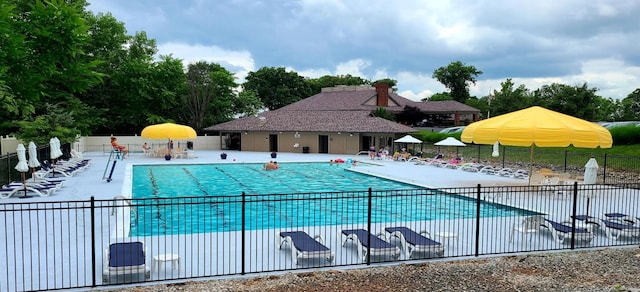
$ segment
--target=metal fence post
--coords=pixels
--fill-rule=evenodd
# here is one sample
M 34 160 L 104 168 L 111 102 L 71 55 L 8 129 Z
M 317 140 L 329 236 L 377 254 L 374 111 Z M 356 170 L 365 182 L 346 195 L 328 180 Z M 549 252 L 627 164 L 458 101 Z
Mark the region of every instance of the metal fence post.
M 245 222 L 245 215 L 246 205 L 245 207 L 246 201 L 246 196 L 245 192 L 242 192 L 241 199 L 241 253 L 241 274 L 244 275 L 245 273 L 245 240 L 246 234 L 245 236 L 246 231 Z
M 603 176 L 603 184 L 606 184 L 606 178 L 607 162 L 607 153 L 604 154 L 604 159 Z
M 477 257 L 479 256 L 480 230 L 480 218 L 481 198 L 481 186 L 479 183 L 477 186 L 476 213 L 476 224 L 475 239 L 476 237 L 475 246 L 475 256 Z
M 368 202 L 367 223 L 368 236 L 367 241 L 369 247 L 371 244 L 371 226 L 372 206 L 372 189 L 370 186 L 368 189 Z M 370 250 L 367 253 L 366 264 L 370 266 L 370 257 L 371 255 Z
M 570 249 L 575 249 L 575 229 L 576 229 L 575 225 L 577 209 L 577 199 L 578 193 L 577 189 L 578 187 L 578 183 L 579 182 L 575 181 L 573 187 L 573 196 L 572 223 L 571 242 Z M 588 221 L 588 217 L 586 220 Z
M 96 273 L 97 269 L 96 262 L 96 251 L 98 250 L 96 246 L 96 236 L 95 213 L 95 197 L 91 195 L 90 202 L 90 208 L 91 220 L 90 218 L 91 226 L 91 240 L 92 252 L 91 256 L 92 278 L 92 287 L 97 287 L 96 278 Z

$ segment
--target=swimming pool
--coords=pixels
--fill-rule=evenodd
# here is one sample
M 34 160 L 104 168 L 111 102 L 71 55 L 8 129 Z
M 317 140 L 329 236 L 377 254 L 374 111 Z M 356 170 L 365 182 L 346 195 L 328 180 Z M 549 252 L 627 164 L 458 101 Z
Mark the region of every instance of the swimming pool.
M 131 236 L 163 235 L 229 231 L 242 230 L 242 192 L 246 193 L 244 198 L 245 218 L 244 228 L 248 230 L 365 223 L 368 219 L 368 206 L 370 198 L 372 206 L 371 216 L 372 222 L 401 222 L 421 220 L 476 218 L 476 200 L 351 171 L 346 169 L 349 165 L 330 165 L 326 163 L 282 163 L 278 171 L 264 171 L 261 164 L 208 164 L 186 165 L 137 165 L 133 167 L 132 194 L 136 208 L 136 218 L 132 218 Z M 531 213 L 525 210 L 482 202 L 481 217 L 496 217 L 517 216 Z M 374 191 L 370 197 L 367 190 L 370 186 Z

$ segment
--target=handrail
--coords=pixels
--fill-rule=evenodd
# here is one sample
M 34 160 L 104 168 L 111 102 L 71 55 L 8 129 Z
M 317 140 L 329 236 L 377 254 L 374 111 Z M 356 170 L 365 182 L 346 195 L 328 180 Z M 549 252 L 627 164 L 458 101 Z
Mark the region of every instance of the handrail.
M 128 206 L 135 215 L 135 221 L 137 225 L 138 215 L 138 213 L 136 208 L 134 207 L 136 206 L 131 205 L 131 200 L 122 195 L 118 195 L 113 198 L 113 200 L 111 206 L 111 215 L 115 215 L 116 211 L 116 207 L 118 207 L 116 204 L 117 200 L 121 200 L 124 203 L 123 206 Z

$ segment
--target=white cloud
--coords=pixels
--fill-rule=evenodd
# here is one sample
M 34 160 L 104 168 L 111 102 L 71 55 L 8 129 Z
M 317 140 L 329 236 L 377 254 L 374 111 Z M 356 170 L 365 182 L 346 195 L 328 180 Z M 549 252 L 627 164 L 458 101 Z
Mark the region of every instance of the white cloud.
M 166 55 L 171 54 L 176 58 L 183 59 L 185 65 L 202 61 L 206 61 L 212 63 L 217 63 L 231 71 L 236 73 L 237 79 L 244 80 L 249 71 L 256 71 L 255 63 L 250 52 L 246 51 L 232 51 L 223 49 L 217 46 L 191 45 L 180 43 L 166 43 L 158 46 L 159 54 Z

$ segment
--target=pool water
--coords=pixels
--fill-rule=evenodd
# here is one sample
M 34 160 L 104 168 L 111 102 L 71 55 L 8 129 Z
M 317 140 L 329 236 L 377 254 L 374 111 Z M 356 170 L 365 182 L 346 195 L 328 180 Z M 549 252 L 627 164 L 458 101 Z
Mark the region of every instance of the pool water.
M 131 236 L 183 234 L 242 230 L 242 195 L 244 191 L 245 223 L 243 227 L 247 230 L 364 223 L 368 221 L 368 204 L 371 199 L 372 210 L 371 214 L 372 222 L 401 222 L 421 220 L 476 218 L 476 203 L 473 199 L 350 171 L 346 169 L 348 165 L 330 165 L 326 163 L 281 163 L 280 170 L 268 171 L 262 169 L 262 164 L 210 164 L 188 165 L 138 165 L 133 167 L 132 198 L 141 200 L 134 200 L 137 218 L 132 218 Z M 500 217 L 526 215 L 527 211 L 501 205 L 482 202 L 481 217 Z M 367 190 L 370 186 L 373 191 L 370 197 Z

